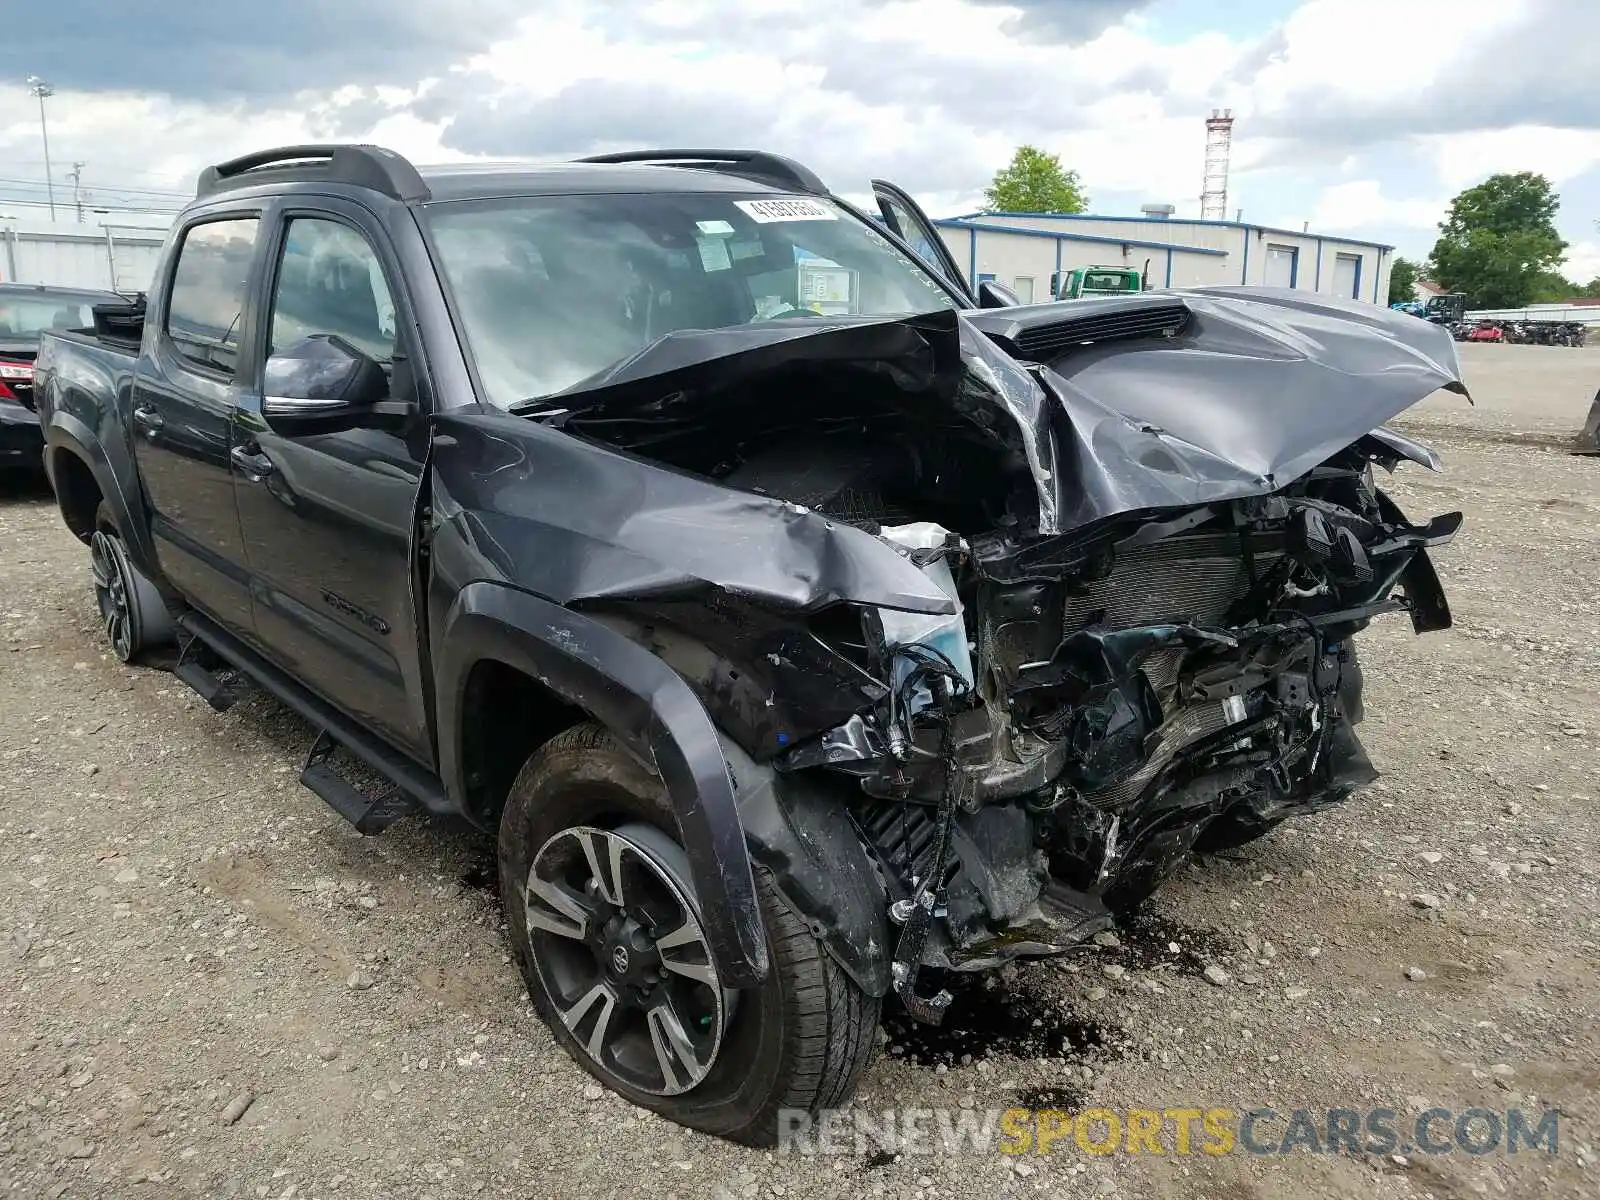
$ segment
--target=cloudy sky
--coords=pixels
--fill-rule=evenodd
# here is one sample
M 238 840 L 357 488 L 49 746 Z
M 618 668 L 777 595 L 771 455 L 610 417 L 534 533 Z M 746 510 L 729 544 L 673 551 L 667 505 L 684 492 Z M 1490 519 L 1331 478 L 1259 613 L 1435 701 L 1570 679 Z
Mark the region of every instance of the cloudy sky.
M 7 13 L 0 65 L 0 213 L 35 216 L 46 178 L 36 104 L 24 85 L 29 73 L 50 80 L 49 133 L 58 201 L 70 198 L 73 162 L 97 207 L 176 207 L 203 164 L 266 145 L 333 139 L 377 141 L 425 163 L 470 157 L 552 157 L 653 144 L 774 148 L 809 163 L 840 193 L 857 196 L 872 175 L 902 183 L 936 216 L 970 210 L 1017 143 L 1035 142 L 1081 172 L 1096 213 L 1126 213 L 1157 200 L 1197 216 L 1206 113 L 1224 105 L 1237 117 L 1229 206 L 1250 221 L 1356 235 L 1425 256 L 1451 195 L 1496 171 L 1539 170 L 1558 186 L 1571 275 L 1600 276 L 1600 3 L 1595 0 L 1454 0 L 1447 6 L 1383 0 L 689 0 L 284 0 L 249 7 L 206 0 L 57 0 Z

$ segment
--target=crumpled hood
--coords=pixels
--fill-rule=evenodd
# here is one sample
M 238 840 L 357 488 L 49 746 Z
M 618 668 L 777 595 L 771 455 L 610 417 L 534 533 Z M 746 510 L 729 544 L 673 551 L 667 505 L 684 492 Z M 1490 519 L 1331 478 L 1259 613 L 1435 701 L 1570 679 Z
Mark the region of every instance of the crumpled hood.
M 1373 306 L 1266 289 L 1213 288 L 977 312 L 806 322 L 674 334 L 584 385 L 520 408 L 532 419 L 507 423 L 503 413 L 438 417 L 439 513 L 456 517 L 496 572 L 559 602 L 693 594 L 706 584 L 782 608 L 813 611 L 841 599 L 903 611 L 948 613 L 951 599 L 877 537 L 791 503 L 656 464 L 654 440 L 699 422 L 711 429 L 803 369 L 806 387 L 869 386 L 908 411 L 940 409 L 951 416 L 950 433 L 1007 455 L 1033 478 L 1039 536 L 1080 533 L 1109 519 L 1274 492 L 1440 387 L 1461 391 L 1453 344 L 1441 328 Z M 1164 305 L 1173 335 L 1113 336 Z M 637 449 L 621 458 L 604 447 L 622 427 L 638 435 Z M 1394 436 L 1385 449 L 1426 463 L 1428 451 Z M 1112 317 L 1090 343 L 1076 336 L 1081 318 Z M 1019 330 L 1062 348 L 1044 358 Z M 981 486 L 973 477 L 957 474 L 943 487 Z
M 1038 376 L 1059 401 L 1067 420 L 1056 423 L 1057 479 L 1040 485 L 1056 509 L 1055 532 L 1061 533 L 1124 513 L 1201 504 L 1265 493 L 1281 488 L 1438 389 L 1465 393 L 1452 338 L 1444 328 L 1370 304 L 1260 287 L 1211 287 L 1093 302 L 1097 315 L 1115 307 L 1131 313 L 1157 305 L 1181 304 L 1190 314 L 1176 336 L 1115 338 L 1072 347 L 1041 366 Z M 1018 326 L 1059 319 L 1087 301 L 963 315 L 965 320 L 1005 341 Z

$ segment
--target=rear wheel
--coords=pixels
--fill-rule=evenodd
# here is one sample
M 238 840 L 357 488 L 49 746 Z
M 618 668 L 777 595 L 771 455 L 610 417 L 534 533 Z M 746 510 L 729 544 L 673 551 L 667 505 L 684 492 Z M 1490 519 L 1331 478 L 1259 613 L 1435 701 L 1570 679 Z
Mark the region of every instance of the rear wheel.
M 134 662 L 142 653 L 171 643 L 176 635 L 170 615 L 158 590 L 131 562 L 109 506 L 102 500 L 95 513 L 95 527 L 89 538 L 90 560 L 96 603 L 107 639 L 114 654 L 123 662 Z
M 679 1123 L 751 1145 L 775 1142 L 780 1110 L 814 1111 L 846 1104 L 875 1048 L 879 1006 L 830 960 L 807 925 L 778 894 L 766 872 L 757 868 L 756 881 L 770 959 L 769 978 L 755 988 L 736 992 L 723 986 L 712 958 L 690 872 L 661 784 L 599 726 L 582 725 L 555 737 L 528 760 L 511 789 L 499 832 L 500 885 L 511 939 L 536 1009 L 580 1066 L 623 1097 Z

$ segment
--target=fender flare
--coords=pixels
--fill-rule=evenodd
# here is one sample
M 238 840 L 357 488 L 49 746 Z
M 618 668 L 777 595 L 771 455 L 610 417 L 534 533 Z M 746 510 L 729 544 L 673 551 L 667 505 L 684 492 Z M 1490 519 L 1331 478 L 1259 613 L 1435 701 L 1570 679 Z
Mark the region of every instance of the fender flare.
M 111 508 L 128 554 L 140 571 L 153 581 L 161 579 L 147 522 L 135 519 L 134 512 L 108 455 L 99 438 L 82 420 L 73 414 L 58 409 L 51 414 L 49 425 L 44 429 L 46 446 L 45 467 L 53 491 L 60 492 L 55 477 L 57 454 L 71 454 L 84 462 L 94 478 L 103 499 Z
M 601 623 L 506 584 L 480 580 L 465 587 L 455 598 L 437 634 L 436 677 L 441 773 L 449 796 L 465 797 L 460 724 L 467 681 L 475 663 L 493 659 L 521 671 L 603 724 L 663 780 L 703 911 L 710 951 L 727 986 L 746 989 L 765 980 L 769 967 L 765 935 L 732 781 L 716 727 L 686 682 L 649 651 Z
M 889 926 L 889 896 L 877 862 L 867 850 L 849 812 L 846 795 L 839 794 L 840 778 L 824 781 L 812 773 L 780 774 L 769 765 L 757 763 L 725 736 L 724 749 L 735 780 L 741 820 L 752 856 L 768 870 L 780 895 L 806 921 L 828 955 L 869 995 L 880 998 L 889 991 L 895 934 Z

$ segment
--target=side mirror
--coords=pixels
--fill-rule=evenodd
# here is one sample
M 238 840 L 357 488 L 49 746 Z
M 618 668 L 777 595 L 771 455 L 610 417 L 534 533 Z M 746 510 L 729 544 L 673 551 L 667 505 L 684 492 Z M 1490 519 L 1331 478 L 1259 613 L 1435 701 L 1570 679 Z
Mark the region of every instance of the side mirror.
M 265 417 L 311 417 L 370 407 L 386 399 L 390 389 L 388 378 L 378 362 L 337 335 L 315 334 L 295 342 L 269 357 L 265 365 L 262 410 Z
M 1019 297 L 1010 289 L 993 281 L 986 280 L 979 283 L 977 294 L 980 308 L 991 309 L 1017 306 L 1021 303 Z

